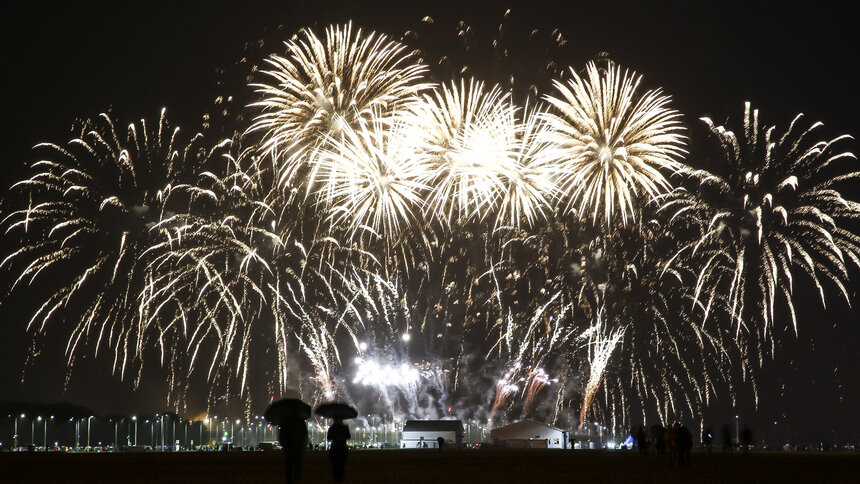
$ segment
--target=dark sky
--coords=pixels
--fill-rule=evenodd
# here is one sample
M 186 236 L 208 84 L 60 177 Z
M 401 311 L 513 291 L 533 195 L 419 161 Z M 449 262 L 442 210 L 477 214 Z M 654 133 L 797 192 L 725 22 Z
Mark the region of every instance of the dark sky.
M 516 21 L 545 29 L 558 27 L 569 41 L 568 58 L 577 68 L 600 52 L 608 52 L 614 61 L 645 75 L 648 87 L 662 86 L 694 127 L 690 135 L 693 155 L 703 132 L 696 124 L 699 116 L 740 119 L 744 100 L 751 100 L 767 118 L 784 126 L 798 111 L 825 122 L 829 134 L 860 133 L 858 79 L 854 72 L 859 52 L 860 5 L 853 2 L 807 2 L 801 7 L 786 7 L 783 2 L 682 2 L 676 5 L 653 6 L 651 2 L 429 2 L 340 2 L 314 1 L 182 2 L 129 2 L 95 1 L 27 2 L 3 13 L 2 125 L 3 167 L 0 186 L 7 187 L 24 173 L 25 164 L 32 161 L 31 146 L 42 141 L 65 141 L 73 119 L 112 108 L 123 120 L 154 119 L 165 105 L 172 120 L 191 132 L 216 93 L 216 68 L 229 66 L 242 56 L 243 43 L 260 38 L 265 27 L 284 23 L 289 33 L 302 26 L 348 20 L 398 37 L 427 14 L 443 25 L 462 19 L 490 38 L 508 4 Z M 860 370 L 857 365 L 858 313 L 833 299 L 832 309 L 823 313 L 813 299 L 799 293 L 797 305 L 802 318 L 800 337 L 790 338 L 759 378 L 760 402 L 756 411 L 747 392 L 742 391 L 736 408 L 728 398 L 715 403 L 712 418 L 721 420 L 736 412 L 759 427 L 778 419 L 783 430 L 810 436 L 860 435 L 860 421 L 850 409 L 860 407 Z M 30 338 L 25 332 L 26 314 L 16 300 L 0 305 L 0 400 L 56 400 L 62 398 L 108 412 L 159 406 L 163 400 L 143 391 L 134 396 L 128 385 L 113 380 L 105 363 L 85 363 L 73 373 L 69 390 L 63 395 L 63 358 L 60 344 L 35 361 L 23 385 L 19 381 Z

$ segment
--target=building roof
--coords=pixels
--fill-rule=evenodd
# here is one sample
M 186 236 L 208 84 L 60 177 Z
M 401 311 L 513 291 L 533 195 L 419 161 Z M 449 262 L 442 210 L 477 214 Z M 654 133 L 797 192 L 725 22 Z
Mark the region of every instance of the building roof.
M 545 423 L 529 419 L 525 419 L 502 427 L 498 427 L 491 430 L 491 437 L 495 439 L 516 438 L 522 438 L 523 433 L 530 433 L 531 430 L 541 428 L 561 432 L 565 432 L 565 430 L 551 426 Z
M 423 432 L 430 432 L 453 431 L 462 434 L 464 430 L 462 421 L 458 420 L 407 420 L 403 428 L 404 432 L 414 431 Z

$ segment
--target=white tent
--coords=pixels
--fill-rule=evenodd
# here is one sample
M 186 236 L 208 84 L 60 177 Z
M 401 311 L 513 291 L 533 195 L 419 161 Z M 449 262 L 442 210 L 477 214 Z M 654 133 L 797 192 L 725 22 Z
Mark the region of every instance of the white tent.
M 544 423 L 533 420 L 527 419 L 494 429 L 490 433 L 494 444 L 504 445 L 510 448 L 552 448 L 563 449 L 569 447 L 569 435 L 568 431 L 553 427 Z

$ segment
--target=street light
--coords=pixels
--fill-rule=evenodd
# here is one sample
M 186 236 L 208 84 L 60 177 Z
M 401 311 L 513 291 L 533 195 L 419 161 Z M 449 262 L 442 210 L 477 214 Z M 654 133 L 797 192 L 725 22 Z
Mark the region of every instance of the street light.
M 87 419 L 87 424 L 88 422 L 87 429 L 87 449 L 89 452 L 90 448 L 90 444 L 91 424 L 91 420 L 95 417 L 91 415 Z
M 153 446 L 154 446 L 154 428 L 152 424 L 148 418 L 147 420 L 146 418 L 145 423 L 150 423 L 151 434 L 150 445 Z
M 134 444 L 136 447 L 138 444 L 138 420 L 136 416 L 132 416 L 132 419 L 134 422 L 135 433 Z
M 48 451 L 47 446 L 47 426 L 48 418 L 44 418 L 43 439 L 43 443 L 45 448 L 45 452 L 47 452 Z M 50 419 L 53 420 L 55 416 L 50 416 Z
M 736 447 L 739 447 L 739 416 L 737 415 L 735 415 L 736 429 Z
M 73 422 L 75 425 L 75 451 L 79 445 L 79 425 L 78 420 L 77 422 L 73 416 L 69 421 Z
M 18 448 L 18 420 L 19 416 L 17 414 L 14 421 L 14 433 L 13 437 L 14 445 L 14 449 L 17 450 Z M 19 418 L 26 418 L 26 415 L 22 413 Z
M 205 423 L 207 431 L 207 437 L 206 442 L 208 443 L 209 440 L 211 436 L 211 433 L 209 425 L 210 421 L 209 417 L 207 416 L 204 420 L 203 422 Z M 201 435 L 201 446 L 203 440 L 202 436 L 203 430 L 203 426 L 201 423 L 201 431 L 200 429 Z

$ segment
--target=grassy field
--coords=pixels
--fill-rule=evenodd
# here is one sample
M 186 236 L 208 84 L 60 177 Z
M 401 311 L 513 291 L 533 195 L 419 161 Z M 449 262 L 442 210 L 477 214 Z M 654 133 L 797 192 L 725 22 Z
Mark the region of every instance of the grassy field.
M 669 468 L 668 456 L 641 457 L 634 451 L 570 451 L 548 450 L 513 451 L 454 451 L 383 450 L 351 452 L 347 466 L 346 483 L 561 483 L 584 482 L 629 483 L 645 482 L 676 483 L 700 482 L 713 483 L 860 482 L 860 454 L 787 453 L 715 454 L 694 453 L 691 468 Z M 237 482 L 272 483 L 283 482 L 283 463 L 280 453 L 233 453 L 123 454 L 0 454 L 0 482 L 29 483 L 204 483 Z M 305 453 L 303 484 L 331 482 L 331 473 L 326 453 Z

